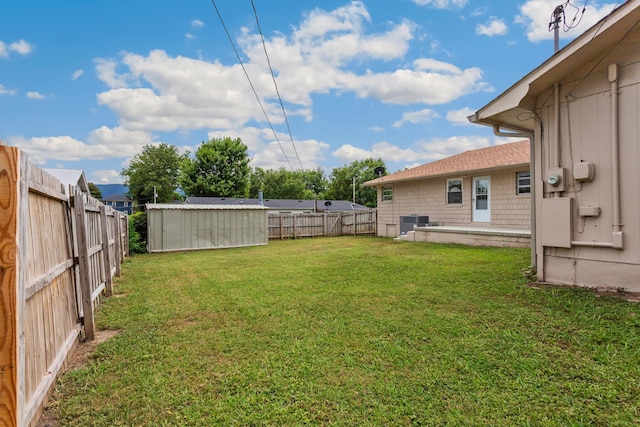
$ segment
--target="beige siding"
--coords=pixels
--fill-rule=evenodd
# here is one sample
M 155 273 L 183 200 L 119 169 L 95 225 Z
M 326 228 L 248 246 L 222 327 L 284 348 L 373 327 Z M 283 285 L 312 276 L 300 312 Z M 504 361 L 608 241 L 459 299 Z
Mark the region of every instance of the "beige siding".
M 592 65 L 588 66 L 563 80 L 560 93 L 561 164 L 566 170 L 566 190 L 555 197 L 574 199 L 570 213 L 571 231 L 571 248 L 545 247 L 541 238 L 543 230 L 553 224 L 555 218 L 551 215 L 538 214 L 538 272 L 540 278 L 551 282 L 584 286 L 608 286 L 640 291 L 640 201 L 640 63 L 640 54 L 635 46 L 631 49 L 623 47 L 621 51 L 611 53 L 601 66 L 605 69 L 584 77 Z M 619 69 L 619 165 L 622 231 L 624 235 L 622 248 L 592 247 L 579 246 L 572 242 L 586 244 L 597 243 L 608 244 L 612 242 L 613 218 L 612 118 L 611 89 L 606 69 L 609 63 L 618 63 Z M 553 165 L 551 142 L 542 137 L 538 127 L 535 143 L 537 175 L 543 177 Z M 545 102 L 552 89 L 538 97 L 539 115 L 544 129 L 555 128 L 553 103 Z M 587 160 L 595 165 L 594 181 L 580 183 L 573 179 L 573 164 Z M 596 206 L 601 209 L 598 217 L 579 217 L 579 207 Z M 539 209 L 543 198 L 553 198 L 540 180 L 537 185 Z
M 516 196 L 516 172 L 526 170 L 522 168 L 478 175 L 491 177 L 491 223 L 473 223 L 472 218 L 472 175 L 427 179 L 390 184 L 393 188 L 393 201 L 381 201 L 382 188 L 378 187 L 378 235 L 392 237 L 399 234 L 399 224 L 400 216 L 416 214 L 421 215 L 428 215 L 430 222 L 446 226 L 470 226 L 495 227 L 517 229 L 530 229 L 530 195 Z M 463 203 L 455 205 L 446 205 L 446 187 L 447 179 L 462 178 L 463 182 Z

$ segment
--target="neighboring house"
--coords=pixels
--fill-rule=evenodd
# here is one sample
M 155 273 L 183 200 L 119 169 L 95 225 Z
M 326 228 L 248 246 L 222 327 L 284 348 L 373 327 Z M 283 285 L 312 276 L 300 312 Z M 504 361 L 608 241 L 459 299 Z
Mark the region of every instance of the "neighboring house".
M 107 206 L 109 206 L 118 211 L 123 212 L 129 215 L 133 214 L 133 201 L 126 196 L 122 195 L 113 195 L 103 199 L 102 202 Z
M 489 229 L 518 230 L 527 235 L 530 228 L 530 145 L 528 140 L 468 151 L 437 161 L 402 171 L 366 182 L 362 185 L 376 188 L 378 195 L 378 236 L 393 237 L 406 233 L 406 223 L 412 221 L 412 216 L 416 215 L 420 226 L 440 226 L 431 230 L 421 230 L 425 233 L 458 230 L 473 231 L 479 236 L 477 243 L 481 245 Z M 444 241 L 454 243 L 472 243 L 465 238 Z M 528 244 L 530 238 L 526 236 L 520 243 Z M 419 240 L 437 241 L 427 238 L 426 234 Z M 481 234 L 477 229 L 486 229 Z
M 90 194 L 90 192 L 86 178 L 83 170 L 77 169 L 42 169 L 46 172 L 58 179 L 64 185 L 65 191 L 68 196 L 72 196 L 74 194 L 70 191 L 70 187 L 74 187 L 74 191 L 86 194 Z
M 269 208 L 269 213 L 273 214 L 284 213 L 296 214 L 300 213 L 329 212 L 341 212 L 359 210 L 370 210 L 368 207 L 350 202 L 341 200 L 337 201 L 333 200 L 304 200 L 282 199 L 262 199 L 264 200 L 247 198 L 201 197 L 187 197 L 184 203 L 189 204 L 228 205 L 262 205 Z
M 533 172 L 535 210 L 535 265 L 538 279 L 546 282 L 583 286 L 607 286 L 640 292 L 640 0 L 630 0 L 619 6 L 603 19 L 469 118 L 470 122 L 492 126 L 496 134 L 531 138 L 533 142 Z

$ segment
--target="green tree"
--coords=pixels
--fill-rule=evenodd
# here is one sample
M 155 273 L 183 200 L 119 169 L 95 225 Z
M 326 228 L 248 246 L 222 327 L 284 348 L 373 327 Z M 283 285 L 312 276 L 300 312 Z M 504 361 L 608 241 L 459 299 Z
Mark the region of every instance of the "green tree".
M 315 196 L 320 199 L 324 199 L 329 188 L 329 182 L 325 175 L 324 170 L 319 167 L 313 170 L 309 169 L 302 172 L 305 179 L 305 183 L 307 188 L 312 191 Z
M 247 146 L 243 144 L 240 138 L 233 139 L 227 138 L 215 138 L 201 144 L 196 151 L 194 158 L 186 158 L 182 164 L 182 172 L 180 176 L 180 185 L 187 196 L 212 197 L 247 197 L 249 189 L 249 178 L 251 170 L 249 166 L 250 159 L 247 152 Z
M 88 185 L 89 190 L 92 197 L 98 200 L 102 200 L 102 194 L 100 188 L 92 182 L 89 182 Z
M 276 170 L 272 169 L 266 170 L 259 168 L 255 168 L 251 174 L 250 196 L 257 197 L 259 191 L 263 191 L 264 197 L 272 199 L 288 199 L 311 200 L 317 197 L 323 198 L 328 186 L 328 182 L 321 168 L 315 170 L 291 171 L 281 168 Z
M 332 172 L 327 198 L 331 198 L 337 200 L 353 200 L 354 184 L 355 177 L 355 202 L 374 209 L 377 205 L 377 192 L 375 188 L 369 187 L 363 187 L 362 183 L 379 177 L 375 173 L 376 168 L 385 166 L 383 160 L 377 159 L 369 158 L 361 161 L 355 161 L 341 168 L 334 168 Z
M 178 179 L 181 163 L 185 156 L 179 154 L 177 147 L 163 143 L 158 145 L 144 145 L 142 152 L 132 158 L 128 168 L 123 169 L 121 174 L 125 178 L 124 182 L 129 188 L 129 197 L 139 204 L 154 202 L 154 186 L 157 194 L 156 202 L 165 203 L 172 201 L 178 186 Z

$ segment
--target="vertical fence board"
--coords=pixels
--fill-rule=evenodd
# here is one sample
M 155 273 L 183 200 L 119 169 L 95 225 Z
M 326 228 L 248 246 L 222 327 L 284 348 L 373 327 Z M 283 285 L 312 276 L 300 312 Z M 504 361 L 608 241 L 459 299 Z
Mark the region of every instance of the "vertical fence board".
M 74 216 L 76 220 L 76 227 L 78 247 L 78 254 L 79 272 L 82 295 L 82 301 L 84 316 L 84 320 L 85 336 L 88 341 L 94 339 L 95 328 L 93 315 L 94 313 L 92 301 L 91 276 L 88 241 L 86 228 L 85 209 L 84 197 L 81 195 L 73 196 L 73 202 Z
M 16 243 L 19 236 L 18 232 L 19 196 L 18 167 L 20 159 L 19 151 L 5 147 L 0 147 L 0 334 L 0 425 L 16 425 L 19 419 L 18 384 L 18 351 L 19 321 L 18 316 L 21 303 L 18 299 L 19 260 L 17 256 L 18 248 Z
M 351 235 L 376 235 L 376 216 L 377 214 L 375 210 L 366 210 L 368 211 L 346 212 L 332 212 L 304 214 L 269 214 L 268 219 L 268 239 L 281 239 L 311 237 Z
M 102 232 L 102 244 L 103 260 L 105 283 L 106 295 L 111 297 L 112 293 L 111 262 L 109 231 L 109 222 L 107 214 L 107 207 L 103 204 L 100 208 L 100 217 Z

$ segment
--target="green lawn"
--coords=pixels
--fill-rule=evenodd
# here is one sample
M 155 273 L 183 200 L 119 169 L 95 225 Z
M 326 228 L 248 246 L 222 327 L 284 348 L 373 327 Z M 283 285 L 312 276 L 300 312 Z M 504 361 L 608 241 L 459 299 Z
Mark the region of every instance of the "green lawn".
M 63 375 L 52 400 L 62 426 L 166 425 L 325 425 L 350 426 L 443 425 L 511 426 L 518 425 L 636 425 L 640 423 L 640 306 L 619 299 L 600 297 L 586 290 L 548 287 L 538 290 L 528 287 L 521 272 L 529 265 L 529 251 L 399 242 L 388 239 L 340 237 L 271 242 L 265 247 L 136 256 L 123 265 L 123 277 L 115 283 L 115 296 L 107 300 L 97 312 L 98 327 L 119 330 L 120 334 L 100 345 L 88 364 Z

